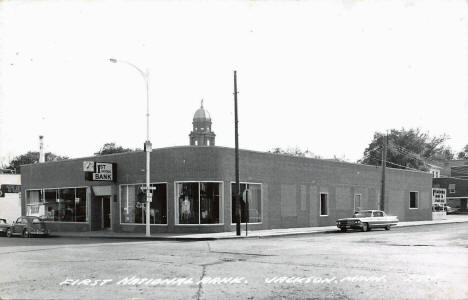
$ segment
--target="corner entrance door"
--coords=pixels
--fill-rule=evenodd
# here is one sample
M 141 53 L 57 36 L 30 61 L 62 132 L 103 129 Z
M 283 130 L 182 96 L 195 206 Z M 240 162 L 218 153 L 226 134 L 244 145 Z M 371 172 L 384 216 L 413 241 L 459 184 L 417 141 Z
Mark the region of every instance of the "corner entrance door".
M 110 196 L 102 196 L 102 228 L 105 229 L 110 229 L 111 227 L 111 217 L 110 200 Z

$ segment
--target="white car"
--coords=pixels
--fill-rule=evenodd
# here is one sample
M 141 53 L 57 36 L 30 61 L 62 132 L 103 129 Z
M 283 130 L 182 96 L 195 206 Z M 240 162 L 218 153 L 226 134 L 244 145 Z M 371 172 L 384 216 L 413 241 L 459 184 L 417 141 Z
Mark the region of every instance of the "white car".
M 342 232 L 346 232 L 348 228 L 349 229 L 359 229 L 363 231 L 367 231 L 373 228 L 385 228 L 386 230 L 390 230 L 391 226 L 396 226 L 399 220 L 396 216 L 389 216 L 385 214 L 385 212 L 378 210 L 362 210 L 357 212 L 356 212 L 352 218 L 345 218 L 337 220 L 336 225 Z
M 447 205 L 444 208 L 444 209 L 447 213 L 448 214 L 456 212 L 460 209 L 458 208 L 454 208 Z

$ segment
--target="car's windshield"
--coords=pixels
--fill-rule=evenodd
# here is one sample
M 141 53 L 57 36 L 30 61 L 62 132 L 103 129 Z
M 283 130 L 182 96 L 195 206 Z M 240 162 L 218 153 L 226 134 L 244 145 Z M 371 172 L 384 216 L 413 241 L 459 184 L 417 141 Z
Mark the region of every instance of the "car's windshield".
M 360 212 L 356 212 L 354 215 L 354 217 L 359 217 L 357 218 L 364 217 L 371 217 L 372 212 L 370 211 L 358 211 Z
M 0 224 L 6 224 L 6 220 L 4 219 L 0 219 Z

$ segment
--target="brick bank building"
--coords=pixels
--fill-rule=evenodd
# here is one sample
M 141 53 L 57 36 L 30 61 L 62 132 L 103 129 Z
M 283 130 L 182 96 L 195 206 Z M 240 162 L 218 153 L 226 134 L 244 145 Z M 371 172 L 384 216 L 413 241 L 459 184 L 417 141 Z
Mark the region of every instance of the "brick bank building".
M 337 218 L 350 217 L 356 209 L 378 209 L 381 185 L 381 171 L 380 167 L 251 151 L 240 149 L 240 166 L 242 223 L 248 220 L 251 230 L 334 225 Z M 51 231 L 78 231 L 111 230 L 117 232 L 145 232 L 145 203 L 146 197 L 142 187 L 145 181 L 145 152 L 130 152 L 21 166 L 23 215 L 34 215 L 43 217 Z M 234 149 L 215 146 L 215 135 L 211 129 L 211 117 L 202 105 L 194 115 L 193 130 L 190 134 L 190 146 L 185 146 L 154 149 L 151 153 L 151 181 L 154 188 L 150 210 L 151 232 L 212 232 L 235 231 L 233 192 L 235 177 L 235 165 Z M 387 168 L 385 210 L 388 214 L 397 215 L 401 221 L 430 220 L 432 216 L 431 190 L 432 184 L 432 174 Z M 248 198 L 248 207 L 244 202 Z

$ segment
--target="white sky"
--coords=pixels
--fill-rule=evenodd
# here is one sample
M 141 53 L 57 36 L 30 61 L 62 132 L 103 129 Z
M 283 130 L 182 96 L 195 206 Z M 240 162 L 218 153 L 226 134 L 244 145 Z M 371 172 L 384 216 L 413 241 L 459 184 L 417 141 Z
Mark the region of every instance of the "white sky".
M 448 144 L 458 153 L 468 141 L 468 1 L 323 1 L 26 1 L 4 1 L 0 3 L 0 158 L 4 160 L 30 150 L 38 150 L 38 134 L 45 134 L 45 150 L 72 157 L 90 156 L 106 142 L 115 142 L 125 147 L 142 148 L 146 135 L 146 101 L 144 81 L 135 70 L 124 64 L 110 64 L 109 57 L 130 61 L 144 69 L 150 68 L 151 126 L 150 138 L 155 148 L 187 144 L 193 116 L 203 97 L 205 106 L 212 116 L 217 145 L 234 147 L 233 70 L 238 70 L 240 148 L 264 151 L 277 147 L 300 147 L 327 158 L 335 155 L 354 161 L 360 158 L 375 132 L 395 128 L 420 128 L 432 135 L 448 134 L 451 138 Z

